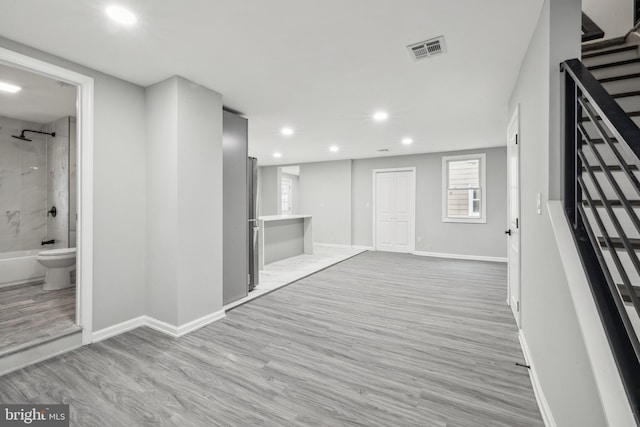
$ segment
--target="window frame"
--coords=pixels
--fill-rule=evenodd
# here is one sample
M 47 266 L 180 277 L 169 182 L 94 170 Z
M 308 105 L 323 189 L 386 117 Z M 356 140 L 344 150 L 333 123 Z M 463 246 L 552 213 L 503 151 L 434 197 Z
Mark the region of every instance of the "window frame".
M 486 211 L 487 199 L 486 176 L 486 153 L 477 153 L 464 155 L 442 156 L 442 222 L 449 223 L 487 223 Z M 449 168 L 448 169 L 449 162 L 462 161 L 465 160 L 479 160 L 480 196 L 480 217 L 449 217 L 448 214 Z
M 280 201 L 280 207 L 281 213 L 285 215 L 290 215 L 293 211 L 292 200 L 293 182 L 291 178 L 281 178 L 280 189 L 281 196 Z M 288 206 L 287 210 L 284 209 L 284 205 L 285 201 L 283 189 L 287 183 L 288 192 L 287 193 L 286 202 Z

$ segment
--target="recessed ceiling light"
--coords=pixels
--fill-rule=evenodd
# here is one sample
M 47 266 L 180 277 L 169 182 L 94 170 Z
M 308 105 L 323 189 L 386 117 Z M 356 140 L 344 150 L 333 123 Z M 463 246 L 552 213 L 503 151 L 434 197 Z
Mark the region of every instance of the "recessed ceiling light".
M 329 148 L 329 149 L 331 152 L 335 152 L 339 151 L 339 147 L 335 145 L 334 145 Z
M 373 116 L 373 118 L 374 120 L 379 122 L 387 120 L 389 116 L 387 112 L 383 111 L 377 111 Z
M 16 93 L 20 91 L 21 87 L 19 86 L 4 82 L 0 82 L 0 91 L 2 91 L 10 93 Z
M 283 155 L 279 152 L 276 152 L 272 155 L 276 158 L 281 158 L 282 156 Z
M 281 131 L 282 135 L 289 136 L 293 135 L 294 131 L 292 128 L 288 127 L 285 127 L 281 129 Z
M 413 139 L 408 137 L 402 139 L 402 144 L 407 145 L 409 145 L 413 143 Z
M 135 24 L 137 21 L 137 17 L 131 11 L 120 6 L 113 5 L 106 8 L 106 12 L 107 16 L 116 22 L 120 24 L 129 26 Z

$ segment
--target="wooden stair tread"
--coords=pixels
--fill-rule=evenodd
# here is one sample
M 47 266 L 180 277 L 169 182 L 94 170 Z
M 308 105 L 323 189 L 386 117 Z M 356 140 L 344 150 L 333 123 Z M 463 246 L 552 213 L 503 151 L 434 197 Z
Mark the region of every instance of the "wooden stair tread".
M 638 49 L 636 45 L 630 45 L 628 46 L 624 46 L 611 49 L 606 49 L 595 52 L 591 52 L 589 51 L 594 49 L 587 50 L 583 48 L 583 52 L 589 52 L 591 53 L 585 53 L 582 55 L 582 59 L 586 59 L 600 56 L 628 51 L 634 50 Z
M 640 117 L 640 111 L 630 111 L 628 112 L 625 113 L 630 117 Z M 584 122 L 591 121 L 589 117 L 585 115 L 581 118 L 581 122 Z M 601 117 L 596 115 L 595 118 L 597 120 L 601 120 Z
M 622 36 L 609 39 L 601 40 L 597 42 L 585 44 L 582 44 L 582 49 L 581 49 L 583 53 L 602 49 L 606 49 L 626 46 L 625 44 L 626 40 L 626 36 Z
M 597 80 L 601 83 L 605 83 L 624 80 L 636 78 L 640 78 L 640 73 L 632 73 L 630 74 L 626 74 L 618 76 L 603 78 Z
M 610 171 L 623 171 L 622 167 L 619 165 L 607 165 L 607 169 Z M 601 171 L 603 170 L 601 166 L 599 165 L 594 165 L 589 168 L 593 171 Z M 633 171 L 638 171 L 638 167 L 635 165 L 627 165 L 630 170 Z M 587 168 L 583 166 L 583 171 L 587 172 Z
M 593 138 L 595 139 L 591 139 L 591 142 L 596 145 L 602 144 L 606 144 L 605 143 L 604 139 L 600 138 Z M 615 138 L 611 138 L 612 142 L 614 143 L 618 143 L 617 139 Z M 583 145 L 587 145 L 587 143 L 583 138 L 582 143 Z
M 608 63 L 596 65 L 587 67 L 587 69 L 591 71 L 614 67 L 616 66 L 620 66 L 638 63 L 640 63 L 640 58 L 634 58 L 632 59 L 623 60 L 619 61 L 616 61 Z
M 625 92 L 613 94 L 610 95 L 615 99 L 627 97 L 640 96 L 640 91 L 632 91 L 630 92 Z
M 622 239 L 618 237 L 610 237 L 611 242 L 613 247 L 617 249 L 621 249 L 626 250 L 622 242 Z M 640 238 L 627 238 L 633 250 L 640 249 Z M 598 240 L 602 248 L 607 248 L 607 246 L 604 237 L 598 237 Z
M 622 207 L 623 205 L 621 201 L 617 200 L 613 199 L 615 200 L 607 200 L 608 204 L 612 207 Z M 628 200 L 628 203 L 633 207 L 640 207 L 640 200 Z M 596 207 L 604 207 L 604 204 L 602 200 L 593 200 L 593 205 Z M 582 202 L 584 206 L 589 206 L 589 202 L 587 200 L 583 200 L 583 202 Z
M 619 291 L 622 298 L 625 302 L 631 302 L 631 299 L 630 294 L 628 289 L 625 285 L 621 284 L 617 285 Z M 636 296 L 640 297 L 640 287 L 638 286 L 632 286 Z

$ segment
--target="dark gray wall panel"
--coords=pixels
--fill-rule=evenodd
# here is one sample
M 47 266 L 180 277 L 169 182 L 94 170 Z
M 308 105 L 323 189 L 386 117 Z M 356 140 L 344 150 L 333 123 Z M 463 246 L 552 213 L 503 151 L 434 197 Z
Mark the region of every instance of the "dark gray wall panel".
M 247 202 L 248 198 L 247 189 L 247 142 L 247 119 L 225 111 L 223 117 L 223 215 L 224 230 L 223 235 L 223 295 L 224 305 L 246 296 L 248 292 L 247 278 L 248 272 L 248 217 Z

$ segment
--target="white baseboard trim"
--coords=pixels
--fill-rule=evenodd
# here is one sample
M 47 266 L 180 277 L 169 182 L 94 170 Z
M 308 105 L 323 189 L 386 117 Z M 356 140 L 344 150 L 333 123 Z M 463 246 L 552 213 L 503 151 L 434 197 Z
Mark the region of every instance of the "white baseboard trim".
M 353 249 L 360 250 L 372 251 L 376 250 L 373 248 L 375 247 L 369 246 L 354 245 L 350 247 Z
M 92 334 L 92 342 L 98 342 L 103 340 L 109 338 L 145 325 L 145 316 L 140 316 L 135 318 L 134 318 L 106 328 L 97 331 Z
M 145 326 L 146 326 L 169 335 L 175 338 L 178 338 L 205 326 L 225 317 L 225 310 L 223 309 L 187 323 L 179 326 L 172 325 L 149 316 L 146 316 Z
M 452 254 L 431 252 L 419 251 L 414 251 L 413 254 L 418 256 L 422 256 L 443 258 L 456 259 L 470 260 L 481 261 L 508 263 L 508 258 L 504 257 L 498 257 L 482 256 L 472 255 Z
M 38 277 L 22 280 L 6 282 L 4 282 L 0 284 L 0 288 L 10 287 L 24 285 L 34 285 L 40 283 L 44 284 L 45 280 L 45 276 L 41 276 L 43 277 Z
M 92 334 L 92 341 L 97 342 L 137 328 L 142 326 L 146 326 L 176 338 L 180 337 L 205 326 L 225 317 L 225 310 L 223 309 L 187 323 L 183 325 L 177 326 L 154 318 L 150 316 L 140 316 L 118 324 L 99 330 Z
M 149 316 L 145 316 L 145 322 L 144 326 L 146 326 L 155 330 L 166 334 L 176 338 L 178 337 L 178 327 L 174 325 L 168 323 L 154 318 Z
M 555 427 L 557 426 L 541 386 L 535 367 L 531 361 L 529 348 L 522 330 L 520 330 L 518 335 L 525 361 L 530 367 L 529 374 L 533 389 L 544 423 L 546 427 Z
M 337 244 L 323 243 L 314 243 L 314 246 L 322 247 L 335 248 L 341 248 L 359 250 L 373 250 L 373 247 L 356 245 Z
M 217 321 L 225 317 L 226 315 L 224 309 L 218 311 L 202 317 L 177 327 L 177 336 L 179 337 L 194 331 Z

